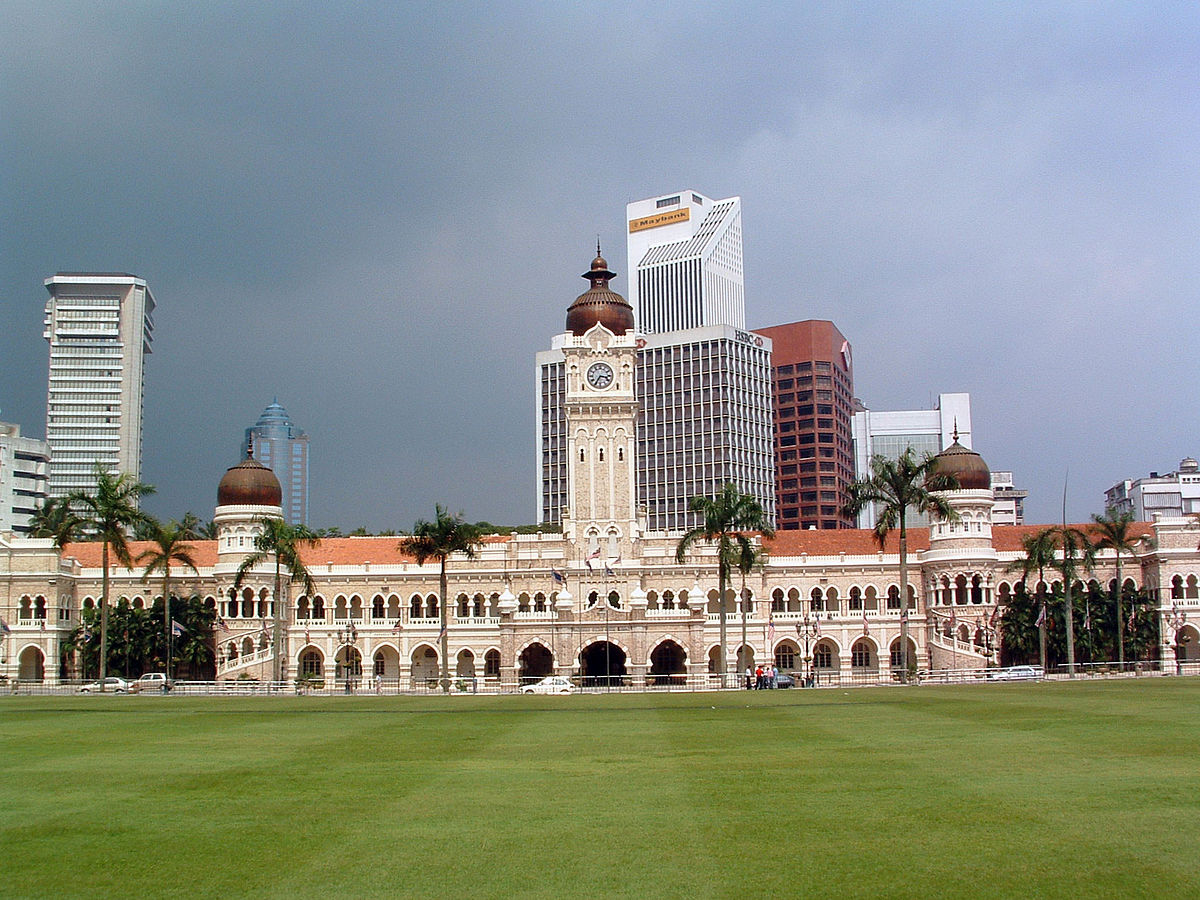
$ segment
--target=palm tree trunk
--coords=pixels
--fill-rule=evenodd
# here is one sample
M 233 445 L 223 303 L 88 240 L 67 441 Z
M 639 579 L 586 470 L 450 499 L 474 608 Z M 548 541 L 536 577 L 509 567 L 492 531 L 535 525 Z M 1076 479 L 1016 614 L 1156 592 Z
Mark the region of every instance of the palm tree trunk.
M 102 556 L 102 584 L 101 607 L 101 641 L 99 665 L 99 675 L 100 693 L 104 692 L 106 673 L 107 636 L 108 626 L 109 563 L 109 547 L 106 539 L 103 543 Z
M 272 636 L 273 648 L 273 681 L 278 682 L 283 679 L 282 665 L 283 661 L 281 644 L 282 638 L 282 622 L 281 573 L 279 555 L 277 550 L 275 564 L 273 632 Z
M 725 687 L 725 677 L 727 669 L 726 657 L 727 653 L 727 625 L 726 588 L 727 576 L 724 555 L 724 546 L 721 544 L 719 558 L 719 637 L 720 641 L 718 671 L 720 678 L 721 688 Z
M 906 510 L 902 509 L 900 517 L 900 531 L 899 544 L 900 566 L 901 642 L 901 659 L 902 665 L 901 682 L 907 685 L 908 677 L 908 636 L 909 632 L 908 623 L 907 598 L 908 590 L 907 551 L 907 532 L 905 520 Z
M 442 556 L 441 561 L 439 585 L 440 593 L 440 647 L 439 651 L 441 667 L 441 686 L 444 693 L 448 693 L 450 685 L 448 662 L 448 625 L 447 592 L 446 557 Z
M 1064 593 L 1066 602 L 1065 625 L 1067 645 L 1066 644 L 1068 676 L 1073 678 L 1075 674 L 1075 649 L 1073 627 L 1073 596 L 1072 577 L 1073 573 L 1069 565 L 1064 564 Z
M 171 632 L 170 599 L 170 558 L 166 561 L 163 588 L 164 624 L 164 637 L 165 641 L 164 648 L 165 655 L 164 662 L 165 677 L 170 680 L 171 664 Z
M 739 648 L 737 672 L 737 676 L 741 677 L 744 668 L 742 656 L 747 642 L 747 594 L 745 584 L 745 572 L 742 576 L 741 605 L 741 643 Z
M 1118 659 L 1120 670 L 1124 671 L 1124 651 L 1122 605 L 1122 578 L 1121 555 L 1118 549 L 1116 564 L 1116 595 L 1115 599 L 1116 615 L 1116 627 L 1118 643 Z

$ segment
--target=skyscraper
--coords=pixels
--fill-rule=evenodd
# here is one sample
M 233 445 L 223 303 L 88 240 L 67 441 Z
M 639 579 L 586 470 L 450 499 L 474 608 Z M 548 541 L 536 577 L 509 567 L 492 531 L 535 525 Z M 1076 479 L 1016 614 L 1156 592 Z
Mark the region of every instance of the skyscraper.
M 22 536 L 29 534 L 31 518 L 46 500 L 49 453 L 47 442 L 29 437 L 22 437 L 19 425 L 0 421 L 0 532 L 11 531 Z
M 855 521 L 842 515 L 847 488 L 855 476 L 852 430 L 854 388 L 851 345 L 833 323 L 825 320 L 809 320 L 755 330 L 771 340 L 775 411 L 774 445 L 776 468 L 777 528 L 854 528 Z
M 306 525 L 308 518 L 307 484 L 308 480 L 308 435 L 295 426 L 286 410 L 275 397 L 252 427 L 246 429 L 243 448 L 250 442 L 253 458 L 274 471 L 282 490 L 282 508 L 286 521 L 293 525 Z
M 52 498 L 94 485 L 93 468 L 97 462 L 112 473 L 127 473 L 138 481 L 141 476 L 144 358 L 151 350 L 155 301 L 144 280 L 126 273 L 59 273 L 44 281 L 50 295 L 45 307 L 44 336 L 50 344 L 46 434 L 51 453 L 48 490 Z
M 627 256 L 630 273 L 629 300 L 634 309 L 636 330 L 644 335 L 715 325 L 727 325 L 744 330 L 745 320 L 740 197 L 714 201 L 696 192 L 688 190 L 627 204 Z

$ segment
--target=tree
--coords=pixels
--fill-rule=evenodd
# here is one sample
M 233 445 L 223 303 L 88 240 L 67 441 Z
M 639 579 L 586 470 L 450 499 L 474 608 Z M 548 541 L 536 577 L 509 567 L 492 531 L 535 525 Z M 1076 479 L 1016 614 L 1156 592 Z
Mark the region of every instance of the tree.
M 300 582 L 309 596 L 315 593 L 314 582 L 301 557 L 301 549 L 319 544 L 318 537 L 302 525 L 291 525 L 276 517 L 257 517 L 254 522 L 261 527 L 254 539 L 254 551 L 243 559 L 238 568 L 233 586 L 235 591 L 239 590 L 250 572 L 269 558 L 274 559 L 273 674 L 273 680 L 277 682 L 283 679 L 283 654 L 282 641 L 284 601 L 282 595 L 282 574 L 286 571 L 289 582 Z
M 412 555 L 422 566 L 427 560 L 435 559 L 439 561 L 440 649 L 441 685 L 444 693 L 448 693 L 450 685 L 448 662 L 448 626 L 446 562 L 449 556 L 455 553 L 460 553 L 473 560 L 481 541 L 481 533 L 475 525 L 465 522 L 462 513 L 452 515 L 438 503 L 435 507 L 435 517 L 432 521 L 420 519 L 414 525 L 412 534 L 398 542 L 399 551 Z
M 908 682 L 908 577 L 907 514 L 910 509 L 916 513 L 933 515 L 949 521 L 957 520 L 958 516 L 940 492 L 958 489 L 959 484 L 955 475 L 937 472 L 938 459 L 929 453 L 918 459 L 910 446 L 895 460 L 877 454 L 871 459 L 871 476 L 856 480 L 848 487 L 848 499 L 841 512 L 848 518 L 855 518 L 871 503 L 877 504 L 877 523 L 874 530 L 876 540 L 882 550 L 889 532 L 898 527 L 900 567 L 902 681 Z
M 81 536 L 83 522 L 72 510 L 69 497 L 47 499 L 31 516 L 31 529 L 28 536 L 38 538 L 52 538 L 56 548 L 61 549 L 66 544 L 76 540 Z
M 153 546 L 140 554 L 137 561 L 146 564 L 143 580 L 147 579 L 153 574 L 161 572 L 163 577 L 164 653 L 165 671 L 169 679 L 171 660 L 170 652 L 172 623 L 170 599 L 171 564 L 177 563 L 191 569 L 195 573 L 199 574 L 193 555 L 194 548 L 186 542 L 189 534 L 187 524 L 173 521 L 166 525 L 156 522 L 152 540 Z
M 740 542 L 733 545 L 734 556 L 731 561 L 731 567 L 736 569 L 741 575 L 741 647 L 745 647 L 747 643 L 747 611 L 748 599 L 746 587 L 746 576 L 756 568 L 760 568 L 765 564 L 767 557 L 766 549 L 756 548 L 752 543 L 741 544 Z M 743 666 L 739 655 L 739 669 Z
M 1021 572 L 1023 585 L 1034 571 L 1039 575 L 1039 588 L 1032 593 L 1040 598 L 1040 610 L 1036 620 L 1039 636 L 1039 662 L 1045 672 L 1047 664 L 1046 627 L 1048 615 L 1047 610 L 1044 572 L 1047 567 L 1053 566 L 1055 562 L 1056 542 L 1053 528 L 1044 528 L 1021 539 L 1025 556 L 1009 564 L 1008 570 Z M 1030 593 L 1026 584 L 1026 594 Z
M 1110 507 L 1103 516 L 1092 514 L 1093 524 L 1092 529 L 1096 536 L 1095 546 L 1097 550 L 1112 549 L 1116 556 L 1116 584 L 1113 592 L 1116 611 L 1116 628 L 1118 659 L 1119 665 L 1123 668 L 1125 659 L 1124 646 L 1124 629 L 1121 600 L 1123 591 L 1122 568 L 1122 555 L 1127 554 L 1132 557 L 1135 552 L 1136 541 L 1130 533 L 1130 527 L 1134 518 L 1132 513 L 1126 512 L 1119 513 Z
M 727 602 L 726 591 L 731 565 L 737 560 L 746 559 L 753 550 L 749 534 L 757 532 L 766 537 L 772 537 L 774 532 L 759 501 L 749 494 L 744 494 L 734 483 L 726 483 L 714 499 L 701 496 L 691 497 L 688 510 L 701 516 L 704 523 L 689 530 L 678 543 L 675 556 L 677 562 L 683 563 L 690 548 L 699 540 L 717 544 L 720 640 L 718 668 L 723 687 L 727 668 Z
M 1052 565 L 1062 574 L 1065 599 L 1065 631 L 1068 674 L 1073 677 L 1075 673 L 1074 601 L 1073 588 L 1079 569 L 1090 570 L 1094 562 L 1096 549 L 1088 535 L 1078 528 L 1064 524 L 1046 529 L 1052 536 L 1056 549 L 1056 557 Z
M 74 491 L 68 497 L 70 506 L 75 509 L 84 529 L 102 542 L 101 641 L 99 661 L 99 677 L 102 691 L 107 669 L 108 615 L 110 552 L 126 567 L 132 567 L 133 563 L 128 549 L 127 532 L 149 519 L 139 508 L 140 498 L 154 493 L 155 487 L 135 480 L 129 473 L 111 474 L 98 461 L 93 470 L 96 483 L 94 491 Z

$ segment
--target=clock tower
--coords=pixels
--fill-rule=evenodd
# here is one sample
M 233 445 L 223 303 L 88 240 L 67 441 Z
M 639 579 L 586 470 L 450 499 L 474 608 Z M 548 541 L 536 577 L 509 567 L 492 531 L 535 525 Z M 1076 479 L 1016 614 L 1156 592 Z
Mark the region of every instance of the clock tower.
M 616 558 L 640 532 L 636 503 L 636 426 L 638 410 L 636 391 L 637 342 L 634 334 L 632 308 L 624 298 L 609 288 L 608 283 L 614 276 L 599 253 L 584 276 L 592 285 L 569 307 L 562 349 L 564 356 L 566 439 L 568 463 L 568 507 L 563 516 L 564 536 L 583 545 L 587 555 L 599 550 L 600 558 Z

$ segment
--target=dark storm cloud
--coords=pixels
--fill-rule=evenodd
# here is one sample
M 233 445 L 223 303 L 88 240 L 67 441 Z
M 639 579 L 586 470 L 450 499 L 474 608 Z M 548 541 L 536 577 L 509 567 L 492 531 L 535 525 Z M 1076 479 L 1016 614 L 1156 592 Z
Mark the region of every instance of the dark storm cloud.
M 679 187 L 744 198 L 748 321 L 753 327 L 809 317 L 833 318 L 856 346 L 857 391 L 873 409 L 922 407 L 939 391 L 972 391 L 976 445 L 995 468 L 1013 468 L 1035 519 L 1051 519 L 1069 465 L 1075 518 L 1099 507 L 1101 491 L 1118 478 L 1169 468 L 1197 447 L 1193 422 L 1196 364 L 1180 325 L 1196 307 L 1196 26 L 1190 6 L 1095 6 L 1052 12 L 1008 6 L 805 6 L 432 4 L 36 5 L 5 7 L 0 80 L 0 261 L 5 297 L 3 417 L 43 434 L 46 351 L 40 336 L 42 279 L 58 269 L 124 269 L 146 277 L 159 300 L 155 352 L 148 365 L 144 477 L 160 486 L 155 512 L 210 511 L 217 478 L 234 459 L 241 433 L 275 394 L 312 438 L 313 523 L 405 527 L 439 501 L 492 521 L 532 521 L 536 511 L 532 357 L 560 329 L 598 233 L 624 285 L 623 203 Z

